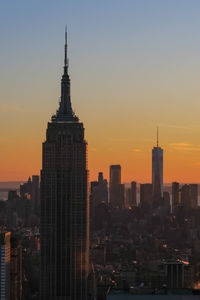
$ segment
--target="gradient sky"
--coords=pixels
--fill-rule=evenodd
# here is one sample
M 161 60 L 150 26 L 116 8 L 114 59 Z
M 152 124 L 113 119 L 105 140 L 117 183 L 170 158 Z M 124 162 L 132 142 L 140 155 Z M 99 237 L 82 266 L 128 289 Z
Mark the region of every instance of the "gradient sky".
M 140 182 L 147 182 L 151 180 L 151 150 L 155 143 L 157 125 L 160 132 L 160 145 L 164 150 L 164 182 L 178 181 L 183 182 L 200 182 L 200 17 L 200 0 L 44 0 L 8 0 L 0 2 L 0 181 L 17 180 L 26 180 L 30 174 L 39 174 L 41 167 L 41 151 L 47 124 L 52 114 L 57 110 L 60 93 L 60 81 L 63 69 L 64 27 L 68 25 L 69 45 L 70 73 L 72 84 L 72 104 L 76 113 L 84 123 L 88 142 L 90 179 L 95 180 L 99 171 L 103 171 L 108 178 L 109 164 L 121 164 L 123 181 L 127 182 L 133 180 Z

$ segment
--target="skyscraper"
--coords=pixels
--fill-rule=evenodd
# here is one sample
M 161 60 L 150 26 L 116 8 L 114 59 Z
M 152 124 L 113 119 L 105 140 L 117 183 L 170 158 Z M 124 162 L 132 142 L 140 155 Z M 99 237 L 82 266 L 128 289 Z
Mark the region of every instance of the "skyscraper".
M 71 106 L 70 91 L 70 79 L 68 73 L 67 42 L 67 32 L 65 32 L 65 49 L 64 72 L 61 82 L 61 98 L 59 108 L 48 124 L 46 135 L 46 140 L 43 144 L 43 154 L 41 176 L 41 293 L 41 300 L 87 300 L 87 280 L 89 269 L 89 211 L 88 188 L 87 151 L 87 143 L 84 138 L 84 130 L 83 123 L 80 123 L 78 118 L 74 113 Z
M 132 206 L 136 206 L 137 204 L 137 198 L 136 200 L 137 196 L 136 197 L 137 193 L 137 186 L 136 182 L 132 181 L 131 184 L 131 200 L 130 205 Z
M 144 184 L 140 184 L 140 207 L 142 207 L 144 209 L 148 209 L 152 208 L 152 184 L 148 183 Z
M 179 187 L 179 183 L 177 182 L 173 182 L 172 185 L 172 212 L 175 213 L 179 203 L 179 196 L 180 192 Z
M 152 179 L 153 191 L 153 195 L 161 193 L 161 196 L 163 196 L 163 150 L 160 146 L 159 148 L 158 137 L 158 128 L 157 130 L 157 146 L 152 149 Z M 160 192 L 159 190 L 160 187 Z
M 113 207 L 123 208 L 124 206 L 124 198 L 125 188 L 123 184 L 121 184 L 121 166 L 119 165 L 111 165 L 110 168 L 110 182 L 109 189 L 110 201 L 110 205 Z

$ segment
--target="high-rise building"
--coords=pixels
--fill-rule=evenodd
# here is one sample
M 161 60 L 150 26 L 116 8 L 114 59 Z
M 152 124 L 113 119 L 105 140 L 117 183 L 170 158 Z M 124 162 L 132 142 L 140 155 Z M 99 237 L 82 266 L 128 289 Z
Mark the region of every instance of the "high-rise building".
M 179 203 L 179 183 L 177 182 L 173 182 L 172 185 L 172 212 L 175 213 L 178 205 Z
M 27 182 L 23 183 L 25 184 L 20 185 L 20 196 L 22 197 L 26 195 L 24 194 L 30 194 L 31 196 L 32 186 L 32 182 L 30 177 L 29 177 Z
M 104 204 L 108 205 L 108 185 L 107 180 L 103 178 L 103 173 L 101 172 L 99 172 L 98 177 L 98 181 L 94 181 L 90 183 L 90 214 L 91 220 L 95 218 L 95 213 L 96 207 L 101 203 L 106 203 Z
M 152 176 L 153 194 L 154 196 L 159 194 L 160 193 L 161 193 L 161 198 L 163 195 L 163 150 L 160 146 L 159 148 L 158 137 L 158 128 L 157 130 L 157 146 L 152 149 Z M 160 188 L 160 191 L 159 190 Z
M 137 205 L 136 196 L 136 182 L 131 182 L 131 186 L 128 188 L 126 188 L 125 199 L 125 207 L 127 208 L 132 207 Z
M 152 208 L 152 184 L 148 183 L 144 184 L 140 184 L 140 207 L 145 209 L 148 208 L 146 209 Z
M 191 196 L 190 185 L 186 184 L 184 184 L 181 189 L 181 204 L 184 208 L 185 212 L 186 211 L 191 208 Z
M 137 204 L 137 196 L 136 198 L 137 192 L 137 186 L 136 182 L 132 181 L 134 182 L 131 182 L 131 193 L 130 206 L 136 206 Z
M 11 250 L 10 241 L 11 233 L 9 232 L 3 232 L 5 233 L 0 233 L 0 299 L 3 300 L 10 300 L 10 264 Z
M 84 127 L 72 110 L 70 96 L 70 79 L 68 73 L 67 42 L 67 33 L 65 33 L 65 51 L 64 72 L 61 83 L 61 99 L 59 108 L 48 124 L 46 135 L 46 140 L 43 144 L 43 154 L 41 176 L 41 238 L 41 289 L 40 294 L 41 300 L 87 300 L 87 281 L 89 270 L 89 210 L 88 187 L 87 152 L 87 143 L 84 138 Z
M 181 189 L 181 204 L 186 210 L 192 208 L 196 208 L 198 205 L 198 184 L 184 184 Z
M 123 184 L 121 184 L 121 166 L 119 165 L 111 165 L 110 168 L 110 177 L 109 190 L 110 200 L 109 198 L 110 204 L 113 208 L 119 207 L 117 208 L 123 208 L 124 206 L 124 198 L 125 188 Z

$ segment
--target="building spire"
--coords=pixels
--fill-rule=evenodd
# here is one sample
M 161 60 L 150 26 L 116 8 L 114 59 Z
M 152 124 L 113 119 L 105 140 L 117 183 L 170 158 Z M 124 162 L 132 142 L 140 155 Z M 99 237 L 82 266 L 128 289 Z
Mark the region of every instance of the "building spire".
M 65 28 L 65 48 L 64 53 L 65 51 L 64 66 L 64 70 L 67 74 L 68 72 L 68 65 L 69 67 L 68 60 L 68 56 L 67 49 L 68 51 L 67 36 L 67 25 Z
M 57 111 L 56 115 L 52 117 L 52 120 L 55 121 L 73 121 L 77 122 L 79 120 L 77 116 L 74 113 L 72 109 L 70 91 L 70 78 L 68 72 L 68 58 L 67 45 L 67 27 L 65 27 L 65 37 L 64 56 L 64 73 L 62 77 L 61 84 L 61 98 L 59 106 L 59 108 Z
M 157 128 L 157 148 L 159 145 L 159 140 L 158 137 L 159 139 L 158 132 L 158 126 Z

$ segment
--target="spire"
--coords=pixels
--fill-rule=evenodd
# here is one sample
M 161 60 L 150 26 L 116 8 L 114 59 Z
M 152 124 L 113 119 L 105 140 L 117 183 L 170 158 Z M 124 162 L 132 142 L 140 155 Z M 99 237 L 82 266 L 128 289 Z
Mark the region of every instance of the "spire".
M 158 137 L 158 126 L 157 129 L 157 148 L 159 146 Z
M 64 56 L 64 73 L 62 77 L 61 84 L 61 98 L 58 111 L 57 111 L 56 115 L 52 117 L 52 121 L 68 121 L 72 122 L 73 121 L 77 122 L 79 120 L 78 119 L 75 115 L 72 109 L 71 103 L 70 88 L 70 80 L 68 72 L 68 56 L 67 49 L 68 51 L 67 38 L 67 28 L 65 28 L 65 37 Z
M 67 47 L 68 49 L 67 40 L 67 27 L 65 27 L 65 46 L 64 53 L 65 51 L 64 66 L 64 73 L 65 71 L 68 75 L 68 65 L 69 67 L 68 60 L 68 56 L 67 49 L 68 51 Z

